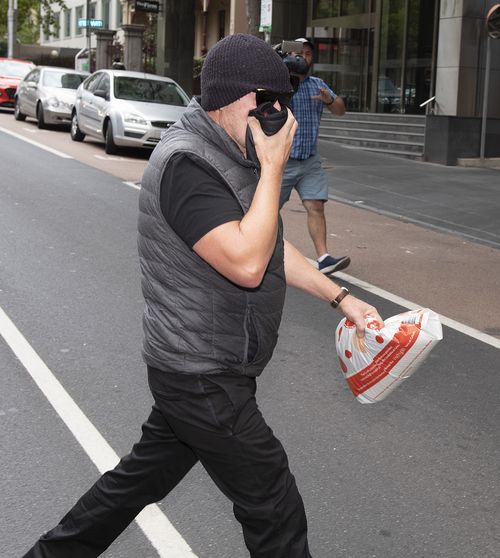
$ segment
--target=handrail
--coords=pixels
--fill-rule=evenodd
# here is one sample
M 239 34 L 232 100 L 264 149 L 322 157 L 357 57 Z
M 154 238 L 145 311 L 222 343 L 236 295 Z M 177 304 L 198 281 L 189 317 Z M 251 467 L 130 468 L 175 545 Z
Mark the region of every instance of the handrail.
M 425 106 L 436 99 L 436 96 L 433 96 L 425 101 L 419 105 L 421 108 Z

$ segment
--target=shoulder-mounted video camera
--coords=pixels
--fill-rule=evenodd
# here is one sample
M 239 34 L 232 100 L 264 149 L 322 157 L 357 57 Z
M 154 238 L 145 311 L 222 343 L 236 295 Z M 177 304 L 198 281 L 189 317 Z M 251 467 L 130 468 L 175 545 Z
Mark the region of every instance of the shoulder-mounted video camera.
M 286 41 L 286 40 L 272 47 L 281 58 L 288 69 L 290 76 L 290 81 L 294 92 L 297 91 L 300 81 L 300 76 L 308 74 L 309 66 L 301 54 L 303 50 L 303 41 Z M 265 100 L 259 103 L 257 91 L 257 105 L 256 109 L 250 111 L 249 115 L 258 119 L 262 129 L 267 136 L 273 135 L 279 131 L 286 121 L 288 116 L 287 106 L 289 102 L 284 102 L 280 99 L 281 110 L 277 110 L 274 106 L 275 100 Z M 246 139 L 246 145 L 247 159 L 254 161 L 259 167 L 259 162 L 256 152 L 251 131 L 247 126 Z
M 302 54 L 304 42 L 298 41 L 283 40 L 282 42 L 272 47 L 283 60 L 289 71 L 292 85 L 295 92 L 297 89 L 300 82 L 299 76 L 303 76 L 307 74 L 309 70 L 309 66 Z

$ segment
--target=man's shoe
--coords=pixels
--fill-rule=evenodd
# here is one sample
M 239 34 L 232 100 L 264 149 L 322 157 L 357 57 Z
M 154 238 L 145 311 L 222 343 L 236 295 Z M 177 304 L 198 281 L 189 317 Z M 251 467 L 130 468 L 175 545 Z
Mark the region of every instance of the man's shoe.
M 346 256 L 341 257 L 337 259 L 329 255 L 328 254 L 321 262 L 317 262 L 319 271 L 324 274 L 331 274 L 338 271 L 344 269 L 349 266 L 350 262 L 350 258 Z

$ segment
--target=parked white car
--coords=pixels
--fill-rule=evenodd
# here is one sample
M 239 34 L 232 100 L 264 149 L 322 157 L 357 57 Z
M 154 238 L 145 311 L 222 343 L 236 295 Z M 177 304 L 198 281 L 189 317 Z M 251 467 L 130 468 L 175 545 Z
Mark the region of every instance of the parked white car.
M 86 135 L 105 141 L 105 153 L 115 154 L 121 146 L 152 148 L 158 143 L 163 132 L 181 117 L 190 100 L 188 96 L 176 82 L 166 77 L 138 72 L 119 70 L 99 70 L 87 78 L 78 89 L 71 124 L 71 138 L 75 141 L 83 141 Z
M 25 120 L 27 116 L 36 118 L 38 122 L 38 127 L 42 129 L 48 124 L 68 124 L 70 121 L 77 89 L 89 74 L 66 68 L 43 66 L 38 66 L 33 69 L 22 79 L 17 87 L 15 98 L 14 114 L 15 120 Z

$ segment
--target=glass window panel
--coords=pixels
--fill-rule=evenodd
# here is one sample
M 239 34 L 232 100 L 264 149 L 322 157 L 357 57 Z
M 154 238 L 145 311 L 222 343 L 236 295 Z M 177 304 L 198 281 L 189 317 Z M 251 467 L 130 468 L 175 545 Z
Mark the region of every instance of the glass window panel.
M 314 0 L 313 5 L 313 19 L 327 18 L 332 17 L 337 17 L 339 14 L 340 0 Z
M 224 10 L 219 10 L 218 15 L 218 39 L 220 40 L 225 37 L 226 19 L 226 11 Z
M 79 6 L 75 8 L 75 36 L 79 36 L 83 34 L 83 28 L 79 27 L 78 23 L 79 19 L 83 19 L 83 12 L 84 8 L 83 6 Z
M 114 94 L 116 98 L 125 100 L 147 102 L 161 104 L 167 104 L 179 106 L 187 106 L 189 100 L 180 90 L 176 84 L 172 83 L 155 80 L 131 77 L 117 77 L 114 82 Z
M 313 0 L 312 5 L 313 26 L 315 19 L 328 20 L 316 23 L 311 32 L 316 44 L 314 73 L 323 79 L 344 98 L 348 110 L 376 110 L 380 112 L 393 112 L 424 113 L 425 109 L 420 108 L 420 104 L 429 98 L 433 68 L 433 49 L 436 0 Z M 379 44 L 378 53 L 373 52 L 376 36 Z M 380 9 L 379 17 L 373 17 L 376 9 Z M 379 20 L 380 28 L 374 29 Z
M 101 18 L 103 21 L 104 28 L 109 28 L 110 26 L 110 0 L 103 0 L 102 3 L 101 14 Z
M 397 113 L 401 111 L 402 56 L 404 41 L 405 13 L 405 0 L 383 0 L 382 7 L 380 37 L 380 54 L 377 99 L 377 112 Z
M 346 105 L 347 110 L 354 111 L 366 111 L 366 89 L 369 85 L 368 66 L 369 41 L 371 36 L 367 28 L 330 28 L 329 33 L 334 36 L 327 38 L 316 38 L 314 74 L 320 77 L 331 86 L 336 93 L 342 97 Z
M 43 85 L 56 88 L 77 89 L 79 85 L 83 82 L 86 77 L 84 74 L 68 73 L 61 71 L 51 70 L 45 72 L 43 76 Z
M 360 14 L 368 12 L 369 8 L 369 0 L 342 0 L 341 5 L 340 16 L 347 16 Z
M 64 12 L 64 37 L 67 37 L 66 38 L 71 36 L 71 9 L 66 9 Z
M 50 26 L 50 29 L 52 37 L 56 39 L 60 38 L 60 28 L 61 12 L 55 12 L 54 15 L 54 21 L 53 25 Z
M 95 91 L 99 82 L 102 78 L 103 74 L 101 73 L 96 73 L 91 76 L 91 77 L 86 79 L 83 88 L 91 92 Z
M 412 113 L 424 113 L 425 109 L 418 106 L 429 98 L 432 69 L 433 36 L 434 26 L 435 6 L 433 0 L 410 0 L 409 5 L 407 40 L 404 98 L 405 112 Z
M 103 74 L 101 81 L 99 83 L 99 89 L 105 91 L 109 96 L 110 90 L 110 79 L 108 75 L 107 74 Z
M 117 6 L 117 18 L 116 27 L 120 27 L 122 25 L 123 21 L 123 7 L 120 1 Z

